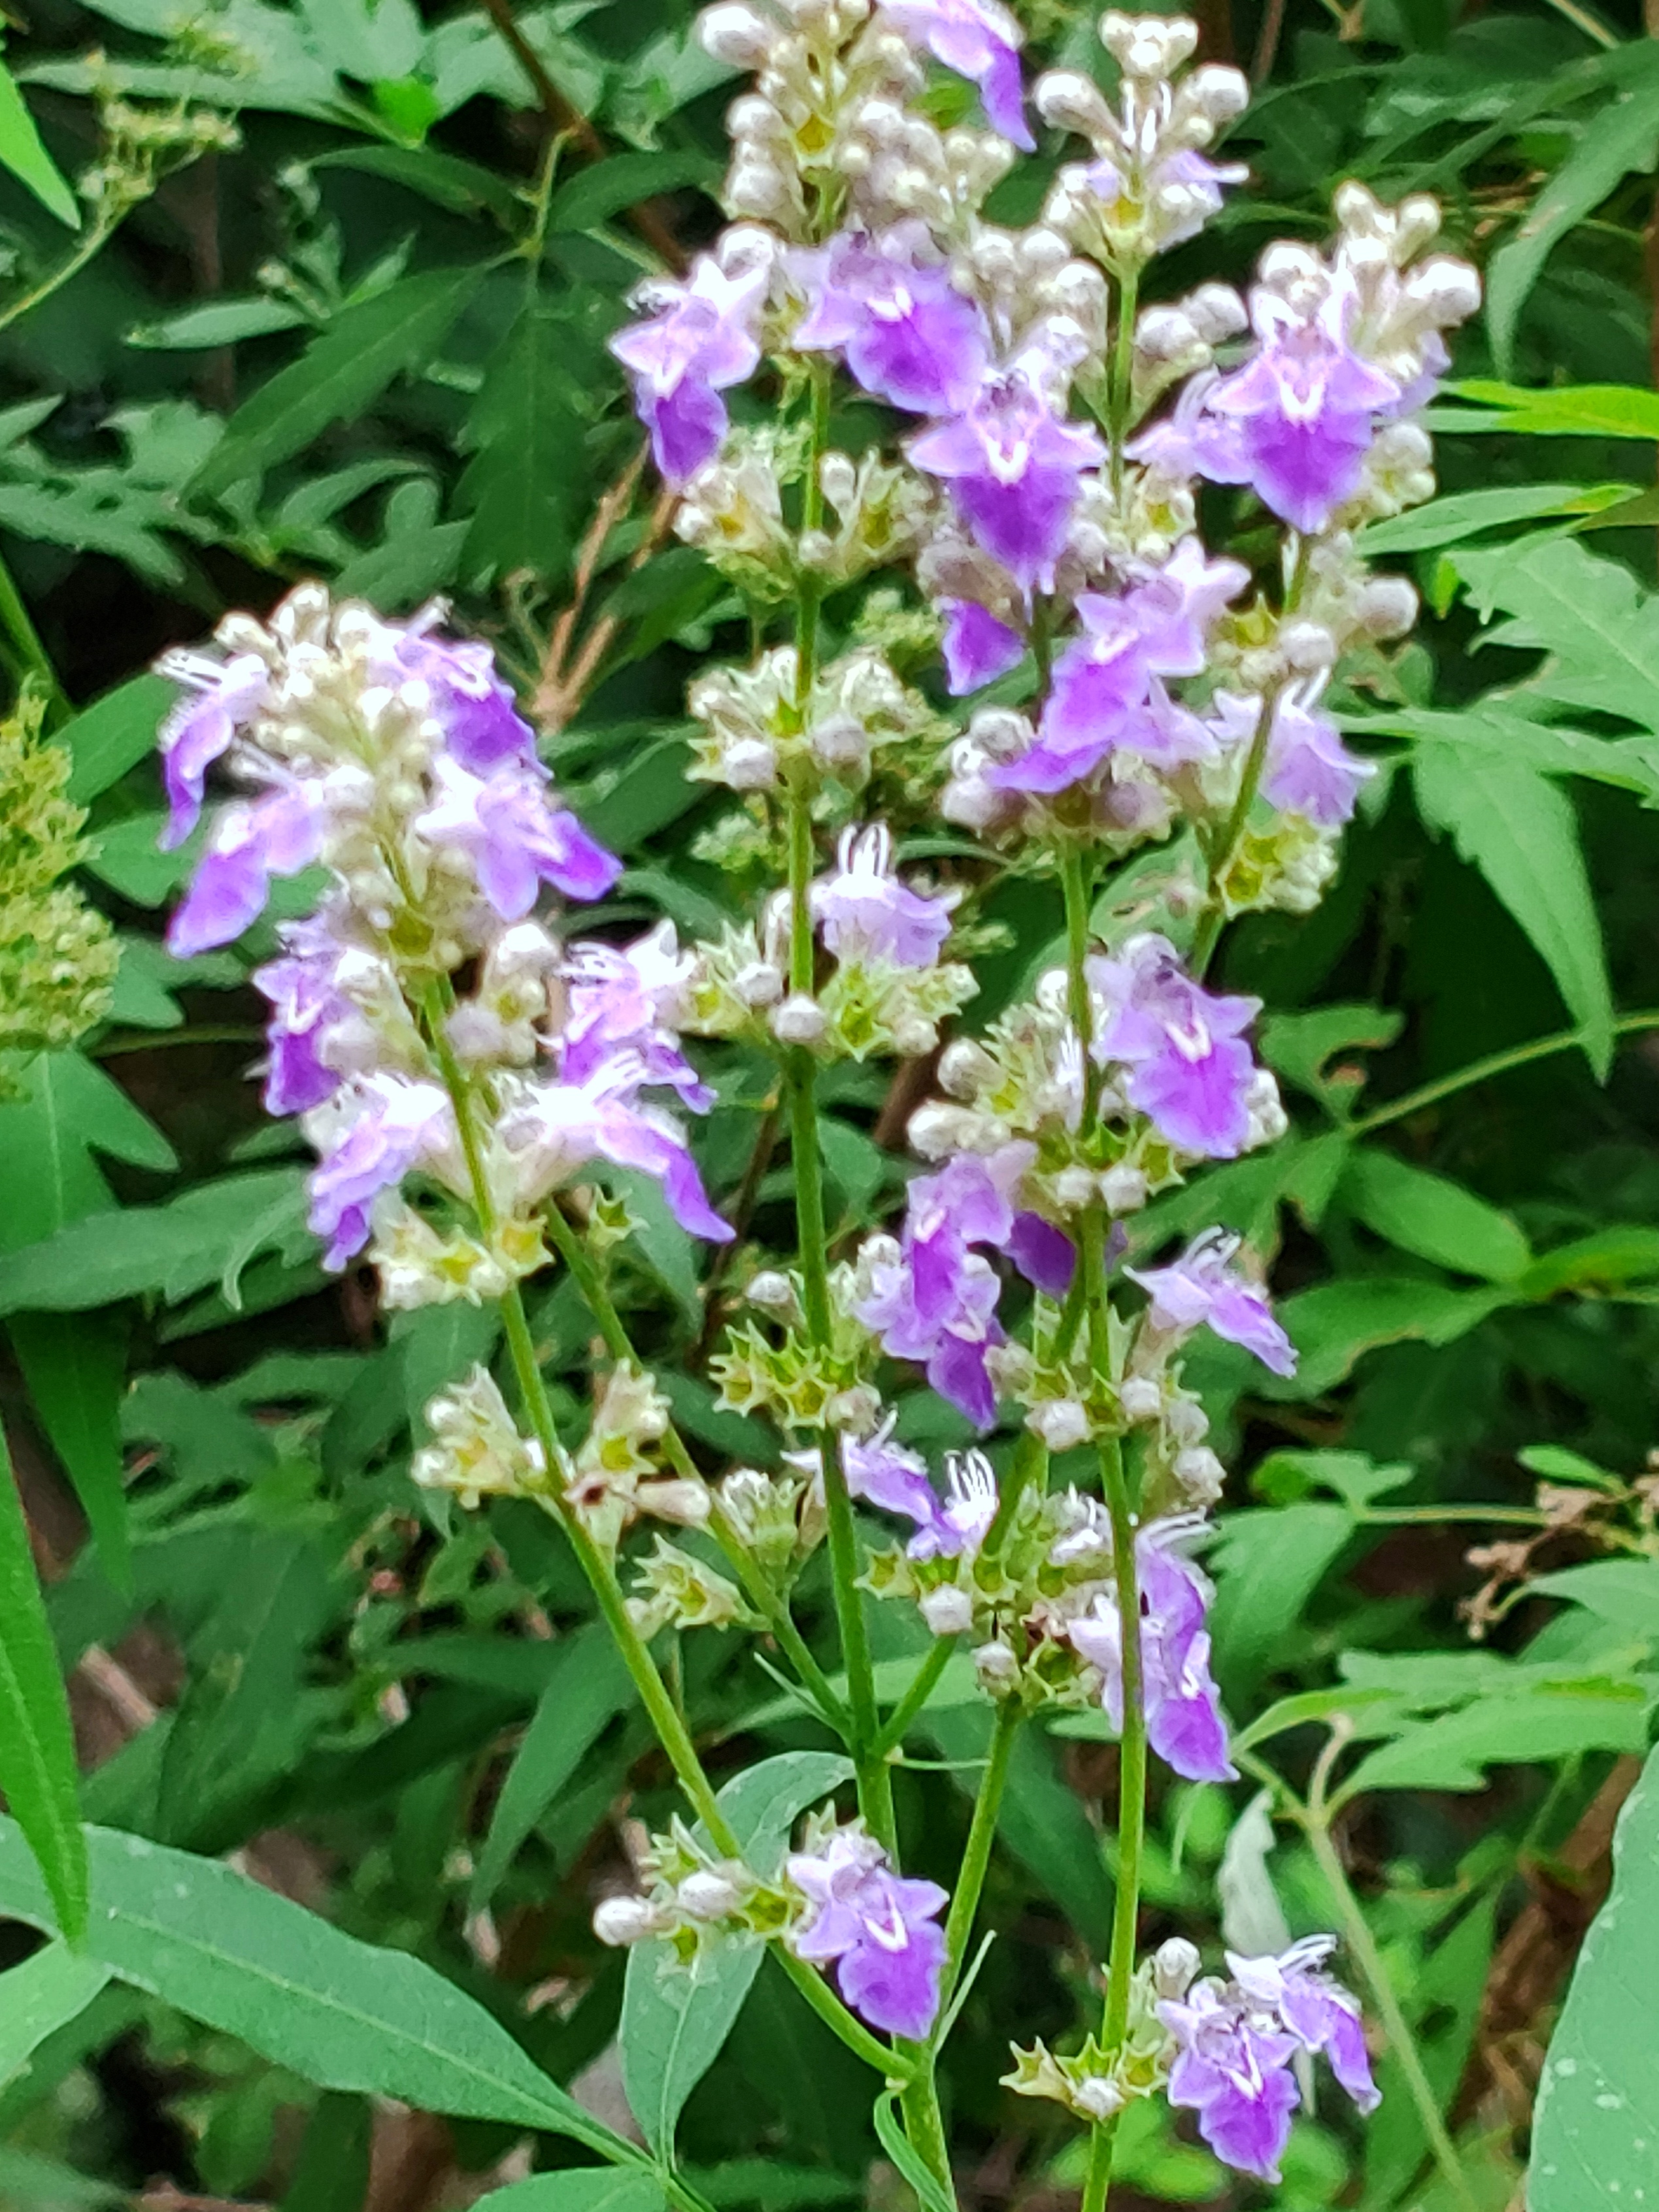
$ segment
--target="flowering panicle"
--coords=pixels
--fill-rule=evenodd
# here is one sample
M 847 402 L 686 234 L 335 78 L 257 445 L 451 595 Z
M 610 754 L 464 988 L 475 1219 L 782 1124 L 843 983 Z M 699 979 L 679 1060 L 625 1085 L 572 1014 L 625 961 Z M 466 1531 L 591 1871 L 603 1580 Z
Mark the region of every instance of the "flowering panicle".
M 691 684 L 691 776 L 730 795 L 692 850 L 727 871 L 728 919 L 703 941 L 568 939 L 542 903 L 600 900 L 619 872 L 559 799 L 487 651 L 301 587 L 268 622 L 224 624 L 222 658 L 168 660 L 186 693 L 163 735 L 173 839 L 191 835 L 212 772 L 245 787 L 216 818 L 172 937 L 181 951 L 228 941 L 259 920 L 273 878 L 321 866 L 326 885 L 254 977 L 271 1011 L 265 1097 L 315 1143 L 311 1219 L 336 1267 L 366 1252 L 391 1305 L 503 1297 L 532 1443 L 482 1369 L 435 1400 L 416 1478 L 463 1497 L 529 1496 L 560 1513 L 700 1820 L 653 1839 L 638 1894 L 601 1901 L 597 1931 L 689 1971 L 721 1946 L 765 1943 L 866 2059 L 869 2029 L 924 2044 L 960 1978 L 985 1863 L 971 1848 L 958 1899 L 899 1866 L 887 1769 L 915 1709 L 881 1719 L 862 1594 L 911 1607 L 932 1639 L 918 1700 L 961 1638 L 996 1723 L 973 1836 L 989 1838 L 1016 1725 L 1068 1709 L 1122 1739 L 1119 1881 L 1134 1905 L 1148 1753 L 1191 1784 L 1237 1780 L 1211 1649 L 1211 1584 L 1199 1563 L 1225 1476 L 1182 1356 L 1202 1328 L 1285 1377 L 1297 1356 L 1250 1255 L 1217 1229 L 1168 1253 L 1152 1200 L 1282 1137 L 1287 1117 L 1253 1039 L 1260 1003 L 1215 981 L 1211 960 L 1232 916 L 1316 905 L 1375 770 L 1344 738 L 1343 705 L 1416 617 L 1411 583 L 1367 571 L 1359 532 L 1434 489 L 1423 410 L 1479 289 L 1465 264 L 1433 251 L 1438 209 L 1343 185 L 1328 245 L 1270 244 L 1250 284 L 1159 296 L 1156 259 L 1209 224 L 1247 174 L 1221 143 L 1248 92 L 1180 17 L 1105 16 L 1113 94 L 1077 69 L 1023 79 L 1021 26 L 998 0 L 719 0 L 699 23 L 710 54 L 753 78 L 730 110 L 729 228 L 680 276 L 650 279 L 613 343 L 682 536 L 747 603 L 751 651 Z M 1186 1942 L 1137 1959 L 1134 1911 L 1119 1914 L 1102 2024 L 1072 2051 L 1022 2051 L 1010 2084 L 1100 2126 L 1134 2096 L 1165 2091 L 1224 2160 L 1271 2180 L 1314 2052 L 1363 2108 L 1375 2100 L 1357 2004 L 1326 1972 L 1328 1937 L 1205 1978 Z M 790 1142 L 799 1248 L 741 1255 L 704 1334 L 721 1406 L 772 1425 L 775 1464 L 703 1476 L 604 1292 L 603 1249 L 628 1227 L 619 1200 L 560 1195 L 610 1165 L 649 1176 L 692 1236 L 730 1239 L 692 1161 L 684 1121 L 714 1101 L 686 1036 L 716 1038 L 765 1077 L 769 1130 Z M 661 1631 L 763 1629 L 853 1757 L 859 1817 L 822 1812 L 771 1863 L 741 1848 L 647 1647 Z M 555 1244 L 569 1255 L 612 1356 L 583 1440 L 559 1442 L 516 1297 Z M 917 1164 L 890 1221 L 834 1160 L 819 1102 L 881 1055 L 912 1063 L 889 1097 Z M 976 1034 L 974 968 L 1008 879 L 1053 906 Z M 1034 222 L 1004 224 L 991 210 L 1036 120 L 1070 140 Z M 790 1613 L 797 1578 L 823 1544 L 846 1671 L 834 1680 Z M 907 2127 L 930 2094 L 930 2048 L 905 2086 Z M 734 393 L 763 374 L 778 402 L 763 422 Z M 851 1205 L 839 1222 L 826 1205 L 820 1140 Z M 979 1438 L 935 1467 L 910 1438 Z M 887 425 L 855 452 L 835 442 L 841 422 Z M 772 1217 L 764 1149 L 744 1187 Z M 918 1378 L 948 1407 L 911 1424 Z M 1243 523 L 1217 551 L 1200 522 Z

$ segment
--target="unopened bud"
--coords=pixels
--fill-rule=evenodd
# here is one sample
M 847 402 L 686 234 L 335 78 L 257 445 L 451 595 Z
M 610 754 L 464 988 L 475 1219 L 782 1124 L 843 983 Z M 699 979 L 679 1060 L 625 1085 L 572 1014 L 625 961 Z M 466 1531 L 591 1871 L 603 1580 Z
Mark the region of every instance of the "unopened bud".
M 1061 1206 L 1070 1210 L 1077 1210 L 1090 1205 L 1098 1189 L 1098 1179 L 1092 1170 L 1078 1164 L 1071 1164 L 1055 1175 L 1053 1187 L 1056 1199 Z
M 740 1900 L 738 1889 L 729 1879 L 711 1870 L 700 1869 L 686 1876 L 679 1885 L 675 1893 L 680 1906 L 689 1917 L 706 1923 L 719 1921 L 735 1911 Z
M 1160 1997 L 1168 2000 L 1182 1999 L 1199 1972 L 1202 1959 L 1196 1947 L 1185 1938 L 1175 1937 L 1166 1940 L 1156 1951 L 1151 1960 L 1154 1985 Z
M 784 977 L 780 969 L 770 963 L 757 962 L 747 964 L 733 975 L 733 988 L 735 994 L 746 1005 L 756 1010 L 778 1004 L 784 992 Z
M 929 1630 L 936 1637 L 948 1637 L 965 1632 L 973 1624 L 973 1601 L 968 1593 L 950 1584 L 932 1591 L 919 1601 L 918 1610 Z
M 1045 1402 L 1033 1408 L 1028 1416 L 1027 1425 L 1053 1453 L 1064 1452 L 1084 1442 L 1089 1434 L 1089 1420 L 1083 1406 L 1072 1399 L 1061 1399 Z
M 778 1270 L 766 1270 L 757 1274 L 748 1285 L 746 1295 L 749 1304 L 782 1320 L 794 1322 L 801 1317 L 801 1305 L 794 1285 L 787 1275 Z
M 1173 1473 L 1186 1499 L 1195 1506 L 1214 1504 L 1223 1494 L 1225 1482 L 1225 1469 L 1217 1455 L 1205 1446 L 1195 1446 L 1181 1450 L 1174 1460 Z
M 1419 605 L 1418 593 L 1407 578 L 1392 575 L 1380 575 L 1368 580 L 1358 594 L 1357 611 L 1359 626 L 1366 636 L 1377 641 L 1394 639 L 1408 634 L 1416 622 Z
M 600 1942 L 612 1948 L 624 1948 L 661 1932 L 664 1919 L 659 1909 L 644 1897 L 619 1895 L 603 1899 L 595 1909 L 593 1918 L 593 1931 Z
M 952 1099 L 971 1103 L 997 1080 L 997 1065 L 979 1044 L 969 1038 L 956 1038 L 947 1047 L 939 1061 L 938 1078 L 941 1086 Z
M 1144 1170 L 1124 1162 L 1102 1171 L 1099 1179 L 1101 1194 L 1109 1212 L 1115 1217 L 1138 1211 L 1146 1204 L 1149 1194 L 1148 1179 Z
M 780 1042 L 810 1048 L 822 1040 L 827 1027 L 827 1018 L 821 1006 L 808 994 L 796 992 L 775 1007 L 770 1018 L 772 1030 Z
M 1122 2110 L 1127 2100 L 1125 2091 L 1109 2077 L 1090 2075 L 1077 2084 L 1072 2090 L 1073 2101 L 1080 2108 L 1099 2122 L 1109 2119 Z
M 1228 65 L 1212 64 L 1202 65 L 1186 82 L 1181 89 L 1188 104 L 1216 128 L 1236 118 L 1248 106 L 1250 94 L 1247 81 L 1241 70 Z
M 772 743 L 759 738 L 738 738 L 727 744 L 721 757 L 721 770 L 728 787 L 736 791 L 765 790 L 773 787 L 777 780 L 777 752 Z
M 1130 1376 L 1121 1384 L 1118 1394 L 1120 1409 L 1125 1420 L 1132 1425 L 1150 1421 L 1157 1418 L 1162 1405 L 1162 1390 L 1156 1382 L 1147 1376 Z
M 1203 284 L 1180 303 L 1182 311 L 1204 341 L 1211 345 L 1219 344 L 1248 328 L 1248 313 L 1241 297 L 1234 288 L 1217 283 Z
M 1020 1671 L 1019 1661 L 1009 1645 L 999 1640 L 992 1640 L 977 1648 L 972 1656 L 980 1686 L 993 1696 L 1003 1692 L 1017 1680 Z
M 1323 624 L 1306 620 L 1288 623 L 1280 629 L 1278 643 L 1286 665 L 1299 673 L 1312 673 L 1333 666 L 1337 655 L 1336 640 Z
M 696 34 L 704 49 L 713 58 L 735 70 L 758 69 L 766 60 L 773 33 L 761 15 L 736 0 L 723 0 L 723 3 L 707 9 L 696 21 Z

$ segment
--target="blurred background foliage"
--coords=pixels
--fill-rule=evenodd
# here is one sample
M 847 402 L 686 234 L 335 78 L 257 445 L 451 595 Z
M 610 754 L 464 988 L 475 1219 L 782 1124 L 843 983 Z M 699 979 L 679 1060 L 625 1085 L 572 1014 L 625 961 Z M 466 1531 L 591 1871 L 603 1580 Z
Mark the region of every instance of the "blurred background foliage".
M 243 1866 L 354 1932 L 426 1957 L 495 2012 L 559 2080 L 614 2122 L 623 1964 L 589 1932 L 595 1895 L 625 1879 L 631 1826 L 669 1803 L 668 1780 L 555 1531 L 528 1506 L 448 1520 L 407 1478 L 412 1418 L 495 1324 L 463 1307 L 381 1319 L 372 1282 L 326 1278 L 304 1226 L 296 1133 L 263 1122 L 247 1070 L 259 1003 L 245 982 L 271 923 L 180 969 L 159 944 L 162 914 L 194 856 L 158 849 L 152 753 L 168 687 L 142 672 L 167 647 L 319 574 L 393 614 L 438 593 L 494 643 L 545 732 L 547 757 L 627 873 L 597 922 L 718 926 L 740 896 L 697 842 L 720 804 L 685 781 L 684 683 L 701 655 L 744 649 L 742 612 L 697 552 L 675 543 L 605 347 L 631 285 L 718 228 L 723 113 L 733 88 L 692 40 L 689 0 L 34 0 L 11 16 L 0 100 L 0 653 L 70 756 L 68 797 L 91 811 L 81 879 L 120 948 L 107 1012 L 78 1048 L 11 1060 L 0 1111 L 3 1383 L 18 1475 L 70 1685 L 88 1818 Z M 1577 1947 L 1608 1878 L 1608 1838 L 1648 1741 L 1659 1593 L 1648 1456 L 1659 1361 L 1659 45 L 1631 6 L 1570 0 L 1210 0 L 1199 10 L 1210 58 L 1241 60 L 1259 93 L 1231 149 L 1253 179 L 1168 280 L 1234 275 L 1272 236 L 1320 235 L 1333 185 L 1433 193 L 1491 289 L 1438 413 L 1442 499 L 1372 532 L 1430 611 L 1415 643 L 1345 702 L 1382 763 L 1339 885 L 1314 916 L 1252 921 L 1224 958 L 1272 1010 L 1266 1048 L 1296 1118 L 1288 1143 L 1159 1202 L 1142 1248 L 1220 1213 L 1271 1262 L 1303 1357 L 1295 1382 L 1265 1389 L 1223 1347 L 1202 1373 L 1236 1469 L 1214 1564 L 1218 1662 L 1235 1720 L 1299 1787 L 1321 1723 L 1369 1699 L 1328 1828 L 1402 2003 L 1466 2173 L 1457 2195 L 1399 2080 L 1363 2142 L 1344 2124 L 1302 2124 L 1276 2191 L 1224 2175 L 1138 2107 L 1120 2154 L 1125 2203 L 1385 2211 L 1518 2203 L 1541 2056 Z M 420 2212 L 573 2154 L 504 2129 L 319 2096 L 304 2082 L 154 1999 L 105 1988 L 0 2088 L 0 2203 L 280 2203 L 292 2212 Z M 1023 1744 L 987 1905 L 998 1940 L 947 2061 L 965 2203 L 1059 2205 L 1079 2179 L 1045 2108 L 998 2087 L 1007 2026 L 1064 2039 L 1110 1924 L 1113 1749 L 1060 1729 Z M 898 2198 L 870 2129 L 868 2081 L 769 1968 L 692 2097 L 682 2149 L 710 2202 L 760 2212 Z M 1273 1836 L 1247 1790 L 1166 1786 L 1157 1807 L 1147 1929 L 1264 1947 L 1330 1919 L 1318 1841 Z M 700 1295 L 689 1247 L 632 1191 L 643 1226 L 620 1258 L 646 1342 L 684 1363 L 674 1408 L 711 1468 L 765 1455 L 702 1380 L 721 1286 Z M 683 1698 L 717 1768 L 818 1740 L 746 1648 L 704 1638 L 681 1654 Z M 702 1148 L 753 1243 L 785 1233 L 763 1070 L 729 1054 Z M 906 1100 L 874 1071 L 842 1077 L 825 1135 L 845 1226 L 891 1204 Z M 937 1773 L 904 1774 L 918 1864 L 948 1869 L 985 1721 L 947 1695 L 930 1712 Z M 1016 884 L 988 909 L 1004 929 L 973 1014 L 985 1020 L 1044 963 L 1058 928 L 1046 887 Z M 589 1318 L 567 1284 L 542 1288 L 534 1321 L 573 1418 L 585 1389 Z M 1054 59 L 1103 70 L 1089 10 L 1028 0 L 1034 45 Z M 1025 220 L 1055 155 L 1006 187 Z M 939 1408 L 906 1407 L 909 1432 L 942 1444 Z

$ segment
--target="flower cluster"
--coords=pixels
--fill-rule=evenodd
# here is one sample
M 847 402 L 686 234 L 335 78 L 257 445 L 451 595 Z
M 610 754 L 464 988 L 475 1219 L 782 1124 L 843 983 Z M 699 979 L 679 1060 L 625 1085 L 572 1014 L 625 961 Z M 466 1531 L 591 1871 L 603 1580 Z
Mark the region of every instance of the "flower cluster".
M 24 1055 L 67 1047 L 108 1012 L 119 955 L 110 925 L 65 878 L 88 850 L 81 837 L 86 812 L 65 795 L 72 763 L 67 750 L 41 735 L 42 703 L 25 690 L 15 713 L 0 724 L 0 1053 Z M 0 1066 L 0 1098 L 11 1095 L 14 1079 Z
M 327 872 L 312 912 L 276 926 L 279 951 L 253 978 L 271 1007 L 265 1100 L 273 1114 L 298 1114 L 320 1158 L 311 1179 L 311 1223 L 337 1269 L 369 1247 L 392 1305 L 494 1297 L 548 1257 L 536 1216 L 551 1193 L 601 1160 L 649 1173 L 692 1233 L 720 1240 L 730 1233 L 709 1204 L 679 1121 L 648 1094 L 668 1091 L 694 1111 L 711 1100 L 680 1049 L 674 1024 L 690 969 L 666 926 L 631 947 L 563 944 L 535 909 L 544 887 L 590 902 L 612 888 L 620 867 L 558 802 L 526 725 L 485 647 L 445 640 L 435 609 L 401 626 L 302 585 L 264 623 L 234 616 L 220 627 L 223 659 L 173 653 L 162 665 L 186 690 L 161 733 L 171 845 L 196 830 L 209 771 L 220 764 L 251 793 L 219 810 L 168 937 L 182 956 L 237 939 L 260 918 L 276 878 L 320 866 Z M 402 1193 L 409 1177 L 419 1178 L 419 1203 Z

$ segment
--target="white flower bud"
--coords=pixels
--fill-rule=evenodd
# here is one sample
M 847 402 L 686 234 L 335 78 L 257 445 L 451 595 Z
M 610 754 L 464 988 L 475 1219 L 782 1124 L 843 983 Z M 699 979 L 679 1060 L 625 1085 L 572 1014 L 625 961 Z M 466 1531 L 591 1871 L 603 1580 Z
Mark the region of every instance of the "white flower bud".
M 932 1591 L 920 1600 L 918 1610 L 932 1634 L 941 1638 L 963 1633 L 973 1625 L 973 1602 L 968 1593 L 950 1584 Z
M 1201 344 L 1200 335 L 1190 319 L 1178 307 L 1159 307 L 1148 309 L 1138 319 L 1134 337 L 1135 351 L 1149 362 L 1162 365 L 1180 361 Z
M 1199 1443 L 1209 1432 L 1208 1417 L 1200 1403 L 1195 1399 L 1177 1397 L 1171 1403 L 1165 1416 L 1165 1425 L 1170 1435 L 1178 1445 L 1185 1446 Z
M 1241 71 L 1225 64 L 1205 64 L 1192 73 L 1181 88 L 1186 100 L 1215 128 L 1235 118 L 1249 104 L 1250 93 L 1247 81 Z
M 833 1394 L 826 1402 L 824 1417 L 828 1426 L 860 1437 L 867 1436 L 875 1425 L 882 1409 L 879 1393 L 870 1384 L 857 1384 Z
M 821 1041 L 827 1029 L 827 1018 L 821 1006 L 807 993 L 796 993 L 782 1001 L 772 1012 L 769 1022 L 773 1033 L 784 1043 L 810 1047 Z
M 1029 276 L 1039 280 L 1056 275 L 1071 260 L 1071 250 L 1065 238 L 1055 230 L 1040 225 L 1028 231 L 1016 241 L 1020 263 Z
M 602 1899 L 593 1915 L 593 1931 L 600 1942 L 612 1948 L 624 1948 L 661 1932 L 665 1920 L 659 1908 L 644 1897 L 619 1895 Z
M 1028 1416 L 1027 1425 L 1052 1453 L 1067 1451 L 1085 1442 L 1089 1433 L 1089 1420 L 1084 1407 L 1074 1400 L 1062 1399 L 1043 1402 L 1032 1409 Z
M 1154 1420 L 1162 1410 L 1163 1393 L 1158 1383 L 1150 1377 L 1137 1376 L 1126 1378 L 1119 1389 L 1119 1401 L 1124 1419 L 1131 1425 Z
M 977 1676 L 981 1687 L 993 1696 L 1005 1691 L 1017 1680 L 1020 1670 L 1019 1662 L 1013 1650 L 1001 1640 L 993 1640 L 977 1648 L 973 1655 Z
M 774 33 L 763 17 L 738 0 L 723 0 L 723 3 L 707 9 L 698 19 L 694 29 L 700 43 L 711 58 L 739 70 L 759 68 L 766 59 Z
M 1094 1172 L 1079 1164 L 1073 1164 L 1060 1170 L 1054 1177 L 1053 1188 L 1056 1198 L 1062 1206 L 1070 1210 L 1082 1209 L 1090 1204 L 1096 1194 L 1097 1179 Z
M 778 761 L 776 748 L 764 738 L 737 738 L 726 744 L 721 757 L 721 768 L 724 781 L 735 791 L 759 791 L 772 788 L 776 784 Z
M 800 1314 L 800 1304 L 794 1286 L 787 1275 L 778 1270 L 766 1270 L 757 1274 L 748 1285 L 746 1295 L 748 1303 L 759 1309 L 783 1319 L 794 1321 Z
M 831 769 L 860 769 L 868 763 L 870 749 L 869 734 L 860 721 L 850 715 L 832 715 L 814 726 L 809 735 L 812 751 L 821 763 Z
M 1225 1483 L 1225 1469 L 1217 1455 L 1205 1446 L 1194 1446 L 1179 1452 L 1174 1463 L 1173 1473 L 1188 1501 L 1194 1505 L 1204 1506 L 1213 1504 L 1222 1496 Z
M 1373 640 L 1384 641 L 1407 635 L 1416 623 L 1419 605 L 1418 593 L 1410 580 L 1401 576 L 1381 575 L 1368 580 L 1358 594 L 1356 612 L 1358 624 L 1363 634 Z
M 739 1902 L 739 1892 L 730 1881 L 712 1870 L 699 1869 L 686 1876 L 679 1885 L 674 1895 L 681 1909 L 690 1918 L 705 1923 L 717 1922 L 734 1911 Z
M 1329 629 L 1320 623 L 1308 619 L 1288 623 L 1279 629 L 1278 646 L 1286 665 L 1301 674 L 1311 673 L 1333 666 L 1337 657 L 1337 642 Z
M 857 495 L 857 472 L 851 457 L 839 451 L 832 451 L 823 454 L 819 471 L 820 486 L 825 497 L 838 512 L 845 512 L 852 503 Z
M 1101 1194 L 1109 1212 L 1116 1217 L 1138 1211 L 1146 1204 L 1149 1194 L 1148 1179 L 1144 1170 L 1125 1163 L 1120 1163 L 1101 1172 L 1099 1181 Z
M 1068 130 L 1095 141 L 1110 136 L 1114 127 L 1104 95 L 1092 81 L 1080 72 L 1057 70 L 1046 72 L 1036 80 L 1033 96 L 1040 117 L 1053 127 Z
M 985 1125 L 982 1117 L 970 1109 L 944 1101 L 930 1101 L 917 1109 L 909 1121 L 906 1135 L 912 1148 L 923 1160 L 938 1160 L 959 1152 L 985 1150 L 982 1140 Z
M 1122 2110 L 1127 2100 L 1125 2092 L 1116 2083 L 1107 2076 L 1088 2075 L 1073 2087 L 1072 2095 L 1074 2103 L 1097 2121 L 1106 2121 Z
M 948 1045 L 939 1062 L 938 1077 L 941 1086 L 952 1099 L 971 1103 L 999 1079 L 997 1062 L 973 1039 L 960 1036 Z
M 1445 326 L 1462 322 L 1476 312 L 1481 301 L 1481 283 L 1473 267 L 1451 257 L 1436 257 L 1415 268 L 1406 279 L 1405 290 L 1413 302 L 1425 310 L 1436 324 Z
M 757 1010 L 776 1005 L 783 994 L 784 976 L 776 966 L 767 962 L 753 962 L 738 969 L 732 978 L 733 989 L 743 1004 Z
M 1218 283 L 1209 283 L 1200 286 L 1179 304 L 1202 338 L 1209 344 L 1218 344 L 1243 331 L 1248 325 L 1248 314 L 1240 294 L 1232 287 Z
M 1188 18 L 1178 16 L 1132 15 L 1113 9 L 1104 15 L 1098 27 L 1101 42 L 1119 63 L 1125 76 L 1147 80 L 1167 78 L 1187 61 L 1197 49 L 1197 24 Z
M 1153 1954 L 1152 1969 L 1154 1985 L 1160 1997 L 1168 2000 L 1182 1999 L 1199 1970 L 1202 1957 L 1196 1947 L 1185 1938 L 1175 1937 L 1166 1940 Z

